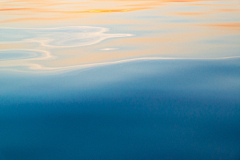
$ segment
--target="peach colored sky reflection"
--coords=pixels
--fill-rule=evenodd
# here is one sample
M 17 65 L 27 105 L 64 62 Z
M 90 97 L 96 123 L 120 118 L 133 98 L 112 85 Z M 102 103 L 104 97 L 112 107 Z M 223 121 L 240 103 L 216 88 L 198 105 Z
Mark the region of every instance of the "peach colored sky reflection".
M 10 50 L 14 52 L 19 50 L 34 51 L 42 53 L 41 57 L 33 59 L 25 59 L 10 61 L 1 61 L 0 67 L 5 68 L 11 67 L 26 66 L 31 69 L 47 70 L 75 66 L 83 64 L 89 64 L 129 59 L 129 58 L 150 57 L 191 58 L 215 58 L 240 56 L 240 2 L 236 0 L 176 0 L 155 0 L 151 1 L 143 0 L 117 0 L 113 1 L 107 0 L 87 0 L 83 1 L 77 0 L 43 0 L 39 1 L 27 0 L 2 0 L 0 7 L 0 30 L 4 28 L 20 28 L 18 37 L 24 37 L 25 31 L 20 29 L 27 28 L 57 28 L 75 26 L 92 26 L 99 27 L 105 30 L 103 36 L 109 35 L 110 38 L 104 38 L 91 44 L 78 46 L 69 45 L 69 47 L 61 48 L 48 45 L 47 41 L 51 41 L 51 36 L 45 33 L 45 37 L 41 36 L 42 32 L 37 31 L 34 37 L 11 41 L 3 40 L 0 41 L 0 59 L 3 51 Z M 62 32 L 59 36 L 55 35 L 55 41 L 59 42 L 63 39 L 69 39 L 68 43 L 75 43 L 80 40 L 69 33 L 69 30 Z M 8 30 L 5 36 L 14 38 L 13 30 Z M 97 31 L 95 37 L 100 38 Z M 43 56 L 50 55 L 46 58 Z M 78 35 L 83 37 L 83 34 Z

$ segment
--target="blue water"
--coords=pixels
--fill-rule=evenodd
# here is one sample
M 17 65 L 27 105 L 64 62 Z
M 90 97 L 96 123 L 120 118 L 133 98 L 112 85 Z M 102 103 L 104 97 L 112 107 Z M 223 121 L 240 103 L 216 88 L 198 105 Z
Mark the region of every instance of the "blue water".
M 0 84 L 0 160 L 81 160 L 85 159 L 110 160 L 116 159 L 123 160 L 181 160 L 239 160 L 240 154 L 240 58 L 235 58 L 214 60 L 140 60 L 76 70 L 71 72 L 50 74 L 18 73 L 1 71 Z
M 23 59 L 32 58 L 38 57 L 38 54 L 37 54 L 33 52 L 25 51 L 20 51 L 14 50 L 12 51 L 0 51 L 0 61 L 13 60 L 19 60 Z

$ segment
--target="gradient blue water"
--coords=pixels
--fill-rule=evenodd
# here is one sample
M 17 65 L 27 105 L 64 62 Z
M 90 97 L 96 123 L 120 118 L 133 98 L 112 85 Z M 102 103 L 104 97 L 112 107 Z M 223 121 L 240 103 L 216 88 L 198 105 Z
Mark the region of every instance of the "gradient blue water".
M 239 160 L 240 154 L 240 58 L 212 60 L 141 60 L 85 69 L 59 74 L 22 74 L 1 71 L 0 88 L 0 160 L 54 160 L 111 159 L 164 160 L 168 159 L 175 160 L 183 159 L 188 160 Z
M 110 0 L 43 0 L 39 1 L 29 0 L 0 0 L 0 160 L 240 160 L 240 13 L 240 0 Z

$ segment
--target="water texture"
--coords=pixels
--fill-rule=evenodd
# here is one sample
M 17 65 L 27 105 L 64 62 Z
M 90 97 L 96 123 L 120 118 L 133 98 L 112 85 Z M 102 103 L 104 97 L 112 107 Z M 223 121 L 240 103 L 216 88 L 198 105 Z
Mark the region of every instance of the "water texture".
M 182 1 L 174 0 L 155 0 L 151 1 L 139 0 L 131 0 L 127 1 L 117 0 L 110 1 L 106 0 L 43 0 L 39 1 L 25 0 L 1 0 L 0 5 L 0 160 L 111 160 L 115 159 L 140 160 L 240 160 L 240 23 L 240 2 L 236 0 L 186 0 Z

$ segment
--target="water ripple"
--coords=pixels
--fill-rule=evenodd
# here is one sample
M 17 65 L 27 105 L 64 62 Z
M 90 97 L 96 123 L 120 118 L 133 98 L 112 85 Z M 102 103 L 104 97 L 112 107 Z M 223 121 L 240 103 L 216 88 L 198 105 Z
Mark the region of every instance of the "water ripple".
M 125 37 L 132 36 L 131 34 L 112 34 L 104 33 L 108 31 L 108 28 L 86 26 L 67 26 L 69 27 L 49 28 L 25 28 L 21 29 L 17 28 L 0 28 L 0 44 L 12 44 L 12 46 L 22 43 L 31 44 L 37 43 L 39 47 L 32 48 L 20 49 L 16 48 L 12 49 L 12 48 L 1 50 L 0 48 L 0 61 L 2 61 L 0 65 L 1 68 L 13 67 L 22 66 L 28 66 L 30 70 L 36 69 L 41 70 L 46 70 L 46 68 L 51 69 L 51 67 L 44 67 L 42 64 L 38 63 L 39 61 L 48 60 L 51 58 L 55 57 L 55 59 L 60 58 L 52 54 L 51 50 L 61 48 L 69 48 L 87 46 L 96 44 L 101 42 L 104 40 L 111 38 Z
M 28 28 L 21 29 L 9 28 L 0 28 L 1 34 L 0 42 L 17 42 L 21 41 L 28 42 L 37 42 L 41 44 L 42 46 L 53 47 L 76 47 L 81 46 L 92 45 L 100 42 L 104 40 L 109 38 L 124 37 L 133 36 L 130 34 L 105 34 L 109 30 L 106 28 L 97 27 L 85 26 L 67 26 L 69 27 L 49 28 L 36 29 Z
M 29 51 L 23 50 L 5 50 L 0 51 L 0 61 L 13 60 L 26 59 L 39 57 L 40 56 L 38 52 Z

